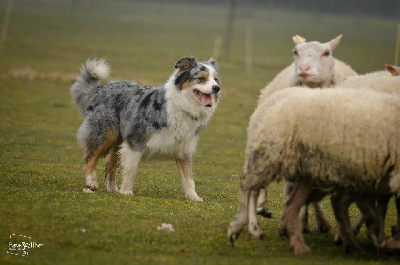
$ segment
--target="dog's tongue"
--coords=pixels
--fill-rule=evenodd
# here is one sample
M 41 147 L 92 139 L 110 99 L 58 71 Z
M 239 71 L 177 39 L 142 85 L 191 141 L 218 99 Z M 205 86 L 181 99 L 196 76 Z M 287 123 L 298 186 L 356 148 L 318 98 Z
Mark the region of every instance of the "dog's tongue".
M 200 95 L 200 99 L 201 105 L 206 106 L 211 106 L 212 104 L 212 99 L 211 95 L 202 93 Z

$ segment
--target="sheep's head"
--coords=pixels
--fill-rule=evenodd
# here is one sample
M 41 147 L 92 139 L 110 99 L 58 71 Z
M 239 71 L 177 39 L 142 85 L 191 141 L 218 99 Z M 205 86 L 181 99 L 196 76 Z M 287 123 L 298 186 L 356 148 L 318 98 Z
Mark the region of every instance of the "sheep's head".
M 324 87 L 329 86 L 333 74 L 334 66 L 334 60 L 332 53 L 339 43 L 342 35 L 339 36 L 326 43 L 321 43 L 316 41 L 306 42 L 304 38 L 297 35 L 292 38 L 295 44 L 294 52 L 295 74 L 299 83 L 310 87 Z
M 394 76 L 399 76 L 400 74 L 400 67 L 392 65 L 386 64 L 385 65 L 385 69 L 389 72 Z

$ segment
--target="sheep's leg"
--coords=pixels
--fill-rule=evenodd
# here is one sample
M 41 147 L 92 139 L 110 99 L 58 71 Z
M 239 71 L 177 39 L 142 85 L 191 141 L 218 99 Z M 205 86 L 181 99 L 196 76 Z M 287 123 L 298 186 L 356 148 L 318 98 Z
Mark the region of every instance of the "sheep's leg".
M 272 218 L 272 214 L 269 209 L 268 204 L 268 198 L 267 196 L 265 187 L 264 187 L 260 189 L 258 198 L 257 203 L 257 214 L 267 218 Z
M 379 247 L 380 243 L 382 243 L 385 238 L 385 220 L 387 212 L 388 206 L 391 196 L 392 195 L 382 195 L 384 196 L 379 196 L 377 200 L 377 205 L 376 209 L 377 211 L 377 215 L 379 226 L 379 230 L 378 239 L 379 245 L 376 247 Z
M 327 216 L 326 216 L 322 206 L 322 202 L 320 199 L 318 202 L 314 202 L 313 204 L 315 211 L 315 215 L 317 223 L 317 228 L 320 233 L 327 233 L 330 231 L 331 227 L 328 220 Z
M 307 205 L 303 205 L 300 210 L 299 215 L 299 219 L 301 223 L 301 228 L 304 234 L 309 232 L 308 223 L 308 207 Z M 286 182 L 284 186 L 284 194 L 285 204 L 284 208 L 286 208 L 286 205 L 291 197 L 292 192 L 295 186 L 296 185 L 290 182 Z M 287 224 L 284 217 L 282 217 L 282 220 L 280 226 L 278 230 L 280 236 L 287 236 Z
M 365 216 L 364 218 L 363 214 L 359 214 L 357 218 L 355 220 L 351 225 L 351 229 L 353 232 L 353 233 L 355 236 L 358 235 L 359 232 L 363 224 L 364 222 L 365 224 Z
M 264 235 L 261 228 L 260 227 L 257 215 L 257 198 L 259 193 L 259 189 L 254 189 L 250 191 L 249 204 L 248 208 L 249 230 L 250 235 L 255 239 L 259 239 L 263 238 Z
M 355 240 L 354 236 L 351 230 L 350 220 L 348 211 L 350 205 L 353 201 L 353 197 L 343 192 L 338 191 L 331 196 L 331 202 L 335 217 L 338 223 L 339 229 L 345 248 L 346 253 L 360 254 L 364 254 L 363 248 L 359 247 Z
M 360 193 L 354 196 L 357 205 L 365 217 L 365 221 L 367 228 L 368 235 L 373 244 L 377 247 L 380 245 L 379 236 L 381 232 L 380 229 L 382 226 L 381 224 L 382 218 L 379 216 L 383 213 L 379 213 L 376 206 L 376 199 L 369 196 L 360 196 Z M 386 212 L 383 208 L 382 212 Z
M 299 213 L 299 219 L 301 223 L 302 231 L 304 233 L 310 233 L 309 222 L 309 204 L 306 204 L 302 206 Z
M 287 202 L 284 214 L 283 221 L 286 225 L 288 235 L 290 239 L 290 245 L 296 255 L 308 252 L 310 252 L 310 249 L 304 242 L 299 219 L 299 212 L 301 207 L 303 206 L 310 196 L 312 192 L 311 186 L 306 183 L 299 183 L 295 185 L 295 186 L 288 201 Z
M 234 245 L 234 241 L 238 238 L 242 229 L 248 221 L 249 205 L 250 187 L 241 185 L 239 193 L 239 204 L 237 213 L 234 220 L 230 223 L 227 231 L 227 235 L 229 240 L 232 245 Z
M 354 236 L 358 235 L 359 232 L 362 226 L 365 222 L 365 218 L 364 218 L 363 214 L 359 214 L 355 220 L 351 225 L 351 230 Z M 342 238 L 342 237 L 339 230 L 335 232 L 334 240 L 335 244 L 339 245 L 343 243 Z

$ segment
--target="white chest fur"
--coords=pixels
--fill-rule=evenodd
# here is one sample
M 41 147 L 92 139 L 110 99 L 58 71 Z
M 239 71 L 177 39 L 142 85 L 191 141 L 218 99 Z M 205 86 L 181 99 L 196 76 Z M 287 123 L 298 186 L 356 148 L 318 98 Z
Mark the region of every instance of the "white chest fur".
M 183 111 L 169 108 L 168 113 L 168 126 L 152 134 L 146 145 L 146 149 L 144 155 L 148 157 L 156 155 L 158 157 L 168 157 L 181 158 L 186 154 L 193 154 L 195 151 L 197 146 L 198 136 L 196 132 L 202 123 Z

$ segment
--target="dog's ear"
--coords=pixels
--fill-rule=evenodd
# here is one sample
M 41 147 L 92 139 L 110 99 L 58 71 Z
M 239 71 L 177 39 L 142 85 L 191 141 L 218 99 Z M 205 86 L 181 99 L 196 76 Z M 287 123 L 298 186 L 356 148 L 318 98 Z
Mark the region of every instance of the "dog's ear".
M 206 60 L 206 63 L 212 66 L 213 66 L 213 67 L 218 73 L 219 69 L 218 65 L 215 59 L 211 57 L 210 60 L 209 58 L 207 62 Z
M 175 64 L 175 68 L 180 70 L 181 71 L 185 71 L 189 70 L 193 68 L 197 65 L 197 61 L 195 57 L 186 57 L 181 59 Z

